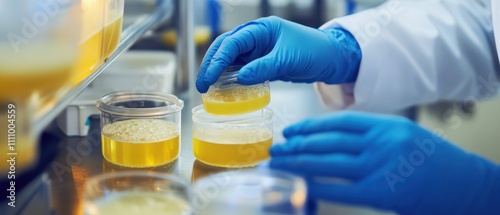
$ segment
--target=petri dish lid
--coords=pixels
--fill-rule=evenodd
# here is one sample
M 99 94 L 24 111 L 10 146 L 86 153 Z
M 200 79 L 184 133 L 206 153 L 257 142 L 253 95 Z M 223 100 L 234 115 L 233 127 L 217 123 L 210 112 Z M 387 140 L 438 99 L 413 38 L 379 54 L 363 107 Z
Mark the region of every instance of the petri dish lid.
M 224 84 L 233 83 L 237 83 L 237 79 L 238 71 L 244 66 L 242 65 L 230 65 L 232 66 L 228 66 L 221 75 L 216 82 L 218 84 Z
M 242 170 L 223 172 L 219 173 L 197 180 L 194 185 L 194 189 L 197 198 L 208 200 L 208 202 L 200 202 L 201 205 L 195 205 L 195 208 L 205 207 L 210 208 L 216 208 L 218 214 L 229 214 L 228 212 L 244 209 L 248 212 L 251 211 L 256 213 L 247 213 L 251 214 L 298 214 L 293 212 L 304 210 L 307 193 L 305 182 L 302 178 L 288 173 L 267 169 L 254 169 L 250 170 Z
M 183 109 L 184 103 L 183 101 L 174 95 L 160 92 L 114 92 L 104 96 L 99 100 L 97 101 L 96 106 L 100 111 L 111 114 L 116 115 L 138 117 L 144 117 L 163 116 L 177 113 Z

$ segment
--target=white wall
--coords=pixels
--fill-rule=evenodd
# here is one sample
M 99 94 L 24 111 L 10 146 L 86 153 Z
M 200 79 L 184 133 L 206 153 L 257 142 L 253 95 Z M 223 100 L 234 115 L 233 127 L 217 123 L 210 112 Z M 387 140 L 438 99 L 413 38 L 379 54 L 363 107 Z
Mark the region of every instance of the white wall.
M 448 109 L 441 110 L 435 106 L 424 106 L 420 112 L 419 122 L 426 127 L 434 131 L 439 130 L 443 132 L 448 139 L 467 150 L 484 156 L 500 164 L 500 98 L 496 98 L 491 100 L 476 103 L 476 110 L 470 119 L 466 116 L 457 111 L 452 111 Z

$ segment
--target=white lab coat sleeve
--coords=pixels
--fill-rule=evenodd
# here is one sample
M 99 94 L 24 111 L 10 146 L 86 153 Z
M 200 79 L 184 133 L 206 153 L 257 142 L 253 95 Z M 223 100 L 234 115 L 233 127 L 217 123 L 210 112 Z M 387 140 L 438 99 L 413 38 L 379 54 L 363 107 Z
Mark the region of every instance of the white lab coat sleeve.
M 357 40 L 362 50 L 362 57 L 358 77 L 355 83 L 338 86 L 316 83 L 315 87 L 324 103 L 335 108 L 345 108 L 377 112 L 393 112 L 417 104 L 434 102 L 438 100 L 479 100 L 495 95 L 499 86 L 496 74 L 499 70 L 499 66 L 494 38 L 490 0 L 392 0 L 377 8 L 333 20 L 325 24 L 322 28 L 341 27 L 352 33 Z

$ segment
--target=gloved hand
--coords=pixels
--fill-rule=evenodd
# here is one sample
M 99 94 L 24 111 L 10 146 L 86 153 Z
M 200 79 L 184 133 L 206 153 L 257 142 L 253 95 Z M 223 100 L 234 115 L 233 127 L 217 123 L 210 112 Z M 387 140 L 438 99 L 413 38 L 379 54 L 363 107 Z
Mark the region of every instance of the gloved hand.
M 451 214 L 455 215 L 466 214 L 500 214 L 500 167 L 491 162 L 480 157 L 466 152 L 404 118 L 348 112 L 306 120 L 284 130 L 287 143 L 273 146 L 270 152 L 272 157 L 269 167 L 303 175 L 307 178 L 309 194 L 312 198 L 354 204 L 358 204 L 395 211 L 401 214 L 436 215 Z M 342 182 L 334 179 L 342 178 Z
M 197 89 L 202 93 L 206 92 L 209 86 L 215 83 L 226 67 L 230 65 L 240 64 L 247 64 L 240 71 L 237 78 L 240 84 L 254 84 L 261 83 L 267 80 L 278 80 L 309 83 L 318 81 L 333 84 L 352 82 L 356 80 L 361 58 L 361 52 L 358 43 L 350 33 L 342 29 L 333 29 L 319 30 L 298 24 L 276 17 L 267 17 L 246 23 L 218 37 L 212 44 L 204 57 L 196 83 Z

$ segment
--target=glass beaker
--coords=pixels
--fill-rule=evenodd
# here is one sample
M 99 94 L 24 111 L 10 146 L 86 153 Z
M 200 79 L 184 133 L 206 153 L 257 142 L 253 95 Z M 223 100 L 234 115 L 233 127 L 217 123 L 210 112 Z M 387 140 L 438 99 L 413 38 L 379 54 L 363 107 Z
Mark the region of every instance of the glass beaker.
M 14 167 L 16 174 L 23 171 L 35 162 L 38 154 L 36 141 L 41 131 L 34 131 L 32 121 L 45 102 L 52 99 L 59 93 L 68 89 L 72 76 L 72 72 L 77 59 L 78 51 L 79 32 L 81 25 L 81 6 L 79 0 L 54 1 L 30 0 L 0 0 L 0 19 L 2 23 L 0 27 L 0 55 L 0 138 L 5 141 L 5 145 L 0 146 L 0 153 L 15 159 L 15 165 L 10 165 L 6 162 L 0 162 L 0 173 L 3 173 Z
M 140 172 L 131 172 L 109 173 L 96 176 L 88 180 L 85 185 L 84 192 L 84 210 L 86 215 L 179 215 L 189 215 L 192 211 L 192 201 L 193 195 L 189 183 L 172 175 L 138 171 Z
M 207 92 L 202 95 L 203 104 L 206 111 L 209 113 L 216 115 L 235 115 L 247 113 L 259 110 L 267 106 L 270 102 L 270 87 L 268 81 L 260 84 L 250 85 L 242 85 L 237 82 L 237 74 L 242 66 L 228 66 L 217 82 L 210 86 Z
M 265 169 L 256 169 L 252 170 L 243 170 L 218 173 L 198 180 L 194 185 L 196 196 L 194 203 L 194 207 L 196 214 L 203 215 L 209 215 L 213 214 L 222 215 L 231 215 L 235 214 L 242 215 L 301 215 L 305 214 L 305 205 L 307 192 L 304 180 L 296 176 L 287 173 Z
M 181 118 L 181 113 L 184 103 L 174 95 L 158 92 L 152 93 L 115 92 L 103 96 L 97 103 L 97 107 L 101 112 L 101 122 L 102 152 L 105 159 L 114 164 L 121 166 L 139 168 L 152 167 L 164 165 L 173 161 L 178 157 L 180 150 Z
M 193 127 L 192 125 L 193 150 L 195 157 L 199 160 L 209 165 L 221 167 L 237 168 L 254 166 L 264 160 L 269 158 L 269 150 L 273 141 L 273 112 L 267 108 L 254 112 L 240 115 L 228 116 L 220 116 L 209 114 L 202 105 L 193 108 L 192 113 Z

